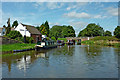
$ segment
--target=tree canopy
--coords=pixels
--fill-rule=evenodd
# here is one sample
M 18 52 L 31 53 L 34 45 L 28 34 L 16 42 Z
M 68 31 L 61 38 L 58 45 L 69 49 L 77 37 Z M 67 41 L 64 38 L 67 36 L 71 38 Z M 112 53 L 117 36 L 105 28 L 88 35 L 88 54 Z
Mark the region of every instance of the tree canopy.
M 104 36 L 112 36 L 112 33 L 111 32 L 107 30 L 107 31 L 104 32 Z
M 18 21 L 16 20 L 15 20 L 12 25 L 13 28 L 15 25 L 15 29 L 18 25 Z
M 95 23 L 92 23 L 88 24 L 86 28 L 79 32 L 78 37 L 81 37 L 79 36 L 84 37 L 89 37 L 102 36 L 104 35 L 104 31 L 102 27 L 98 25 L 95 24 Z
M 120 26 L 117 26 L 114 31 L 114 33 L 115 37 L 120 38 Z
M 35 27 L 43 34 L 41 35 L 45 35 L 49 36 L 49 24 L 47 20 L 46 22 L 41 25 L 39 28 L 39 26 Z
M 49 34 L 50 37 L 54 36 L 56 38 L 61 37 L 59 38 L 68 37 L 75 37 L 76 35 L 75 36 L 75 31 L 72 26 L 64 26 L 66 25 L 60 26 L 57 25 L 53 26 L 50 30 L 50 36 Z
M 9 32 L 11 31 L 10 20 L 10 19 L 9 17 L 7 22 L 8 26 L 6 28 L 6 35 L 10 33 Z

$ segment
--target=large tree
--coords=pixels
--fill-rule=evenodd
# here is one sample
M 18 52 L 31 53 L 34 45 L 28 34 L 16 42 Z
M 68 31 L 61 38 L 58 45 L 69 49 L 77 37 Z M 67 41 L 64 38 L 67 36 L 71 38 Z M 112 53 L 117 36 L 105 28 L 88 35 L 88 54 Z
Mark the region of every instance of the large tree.
M 112 33 L 111 32 L 107 30 L 107 31 L 104 32 L 104 36 L 112 36 Z
M 47 33 L 47 36 L 49 36 L 49 24 L 47 20 L 44 25 L 46 29 Z
M 100 26 L 95 24 L 95 23 L 92 23 L 88 24 L 86 28 L 79 32 L 78 37 L 82 36 L 83 38 L 85 36 L 90 37 L 99 36 L 103 36 L 104 32 L 103 28 Z
M 37 26 L 36 28 L 43 34 L 41 35 L 45 35 L 49 36 L 49 25 L 47 20 L 46 22 L 41 25 L 42 26 Z
M 18 22 L 19 21 L 15 20 L 12 25 L 12 27 L 16 28 L 18 26 Z
M 55 38 L 62 37 L 60 38 L 67 37 L 75 37 L 76 35 L 75 36 L 75 31 L 73 27 L 71 26 L 65 26 L 67 25 L 60 26 L 57 25 L 53 26 L 50 30 L 50 37 L 54 36 Z
M 120 38 L 120 26 L 117 26 L 114 31 L 114 33 L 115 37 Z
M 9 17 L 7 22 L 8 26 L 6 28 L 6 35 L 10 33 L 9 32 L 11 31 L 10 20 L 10 19 Z
M 47 35 L 47 31 L 44 25 L 45 24 L 42 24 L 39 29 L 39 31 L 40 31 L 42 35 Z

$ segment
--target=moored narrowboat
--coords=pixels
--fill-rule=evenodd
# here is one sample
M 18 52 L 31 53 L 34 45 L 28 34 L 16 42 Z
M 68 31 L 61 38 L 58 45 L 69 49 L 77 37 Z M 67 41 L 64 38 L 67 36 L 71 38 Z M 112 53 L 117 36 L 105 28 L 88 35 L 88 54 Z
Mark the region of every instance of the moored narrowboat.
M 37 51 L 41 49 L 45 49 L 56 48 L 57 46 L 55 42 L 51 40 L 47 40 L 45 39 L 41 41 L 38 41 L 36 46 L 35 47 L 36 52 Z
M 75 44 L 75 40 L 69 40 L 65 43 L 69 45 L 74 45 Z
M 64 41 L 65 40 L 57 40 L 57 45 L 59 46 L 63 46 L 65 44 Z
M 77 45 L 81 45 L 81 39 L 78 39 L 77 41 Z

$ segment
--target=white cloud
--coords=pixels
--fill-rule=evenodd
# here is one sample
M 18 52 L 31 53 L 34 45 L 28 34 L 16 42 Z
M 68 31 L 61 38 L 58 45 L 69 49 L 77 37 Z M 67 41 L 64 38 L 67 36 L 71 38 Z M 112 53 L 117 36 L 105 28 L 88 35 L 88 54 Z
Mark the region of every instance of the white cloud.
M 55 23 L 49 22 L 50 28 L 52 28 L 52 26 L 57 25 L 61 25 L 61 24 L 57 22 Z
M 64 13 L 63 15 L 64 17 L 75 18 L 87 18 L 85 19 L 94 18 L 101 18 L 102 19 L 107 17 L 108 16 L 97 15 L 93 15 L 83 12 L 79 13 L 75 12 L 71 12 L 69 13 Z
M 85 28 L 88 23 L 79 21 L 74 21 L 72 20 L 68 23 L 74 27 L 76 35 L 77 36 L 82 29 Z
M 35 2 L 37 3 L 33 5 L 37 8 L 40 6 L 41 7 L 46 7 L 50 9 L 54 9 L 61 8 L 64 4 L 65 3 L 53 2 Z
M 104 10 L 107 10 L 107 13 L 113 16 L 118 16 L 118 8 L 109 7 Z
M 90 18 L 90 15 L 84 12 L 80 13 L 72 12 L 68 13 L 65 13 L 64 16 L 74 18 Z
M 100 19 L 105 18 L 108 16 L 96 15 L 95 14 L 94 18 L 102 18 Z
M 66 9 L 66 10 L 70 10 L 76 8 L 81 8 L 79 7 L 84 6 L 88 3 L 86 2 L 79 2 L 75 4 L 69 4 L 67 8 Z

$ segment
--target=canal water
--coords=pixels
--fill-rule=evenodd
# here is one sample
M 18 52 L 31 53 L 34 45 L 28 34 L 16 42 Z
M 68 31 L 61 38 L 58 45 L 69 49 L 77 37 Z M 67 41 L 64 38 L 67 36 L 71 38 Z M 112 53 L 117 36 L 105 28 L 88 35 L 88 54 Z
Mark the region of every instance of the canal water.
M 107 47 L 99 46 L 81 45 L 70 45 L 72 46 L 67 46 L 59 47 L 54 49 L 37 51 L 33 51 L 21 52 L 21 54 L 17 55 L 19 53 L 13 53 L 16 55 L 6 56 L 5 55 L 2 59 L 2 77 L 5 78 L 118 78 L 118 56 L 120 52 L 120 48 Z

